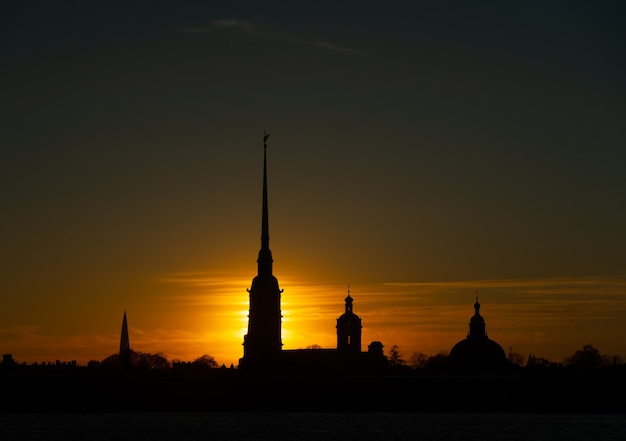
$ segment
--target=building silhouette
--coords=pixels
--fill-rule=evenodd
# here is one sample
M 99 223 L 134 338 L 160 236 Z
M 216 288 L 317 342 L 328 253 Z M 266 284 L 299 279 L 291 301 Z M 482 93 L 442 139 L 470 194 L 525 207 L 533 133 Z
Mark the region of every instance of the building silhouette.
M 477 294 L 474 306 L 475 313 L 470 319 L 468 336 L 454 345 L 449 354 L 449 362 L 452 368 L 462 371 L 469 372 L 490 372 L 501 369 L 507 366 L 508 364 L 505 352 L 499 344 L 488 338 L 485 321 L 480 314 L 480 305 Z
M 120 340 L 119 359 L 120 367 L 125 368 L 129 368 L 131 365 L 131 351 L 130 347 L 127 321 L 126 310 L 124 313 L 121 331 Z
M 353 300 L 349 293 L 345 300 L 345 312 L 337 318 L 337 348 L 329 348 L 285 349 L 281 351 L 280 363 L 275 370 L 290 373 L 323 374 L 370 374 L 380 372 L 387 366 L 387 360 L 383 352 L 384 346 L 380 341 L 374 341 L 369 344 L 366 352 L 361 350 L 361 318 L 353 312 Z
M 362 327 L 360 317 L 353 312 L 353 300 L 350 295 L 350 291 L 345 299 L 345 312 L 337 320 L 337 350 L 357 353 L 361 351 L 361 331 Z
M 279 287 L 278 280 L 273 274 L 273 260 L 271 251 L 269 247 L 269 222 L 267 184 L 267 139 L 269 135 L 265 134 L 264 141 L 263 183 L 262 198 L 261 247 L 257 258 L 258 274 L 252 281 L 251 287 L 248 291 L 249 297 L 248 331 L 243 341 L 244 354 L 239 367 L 271 366 L 278 363 L 282 347 L 281 332 L 282 317 L 280 300 L 282 291 Z
M 249 294 L 248 330 L 243 342 L 243 356 L 239 361 L 239 369 L 251 371 L 326 372 L 359 372 L 382 368 L 386 362 L 382 342 L 371 342 L 366 353 L 361 351 L 361 319 L 353 311 L 353 301 L 349 291 L 345 301 L 345 311 L 337 320 L 337 348 L 327 349 L 320 348 L 284 350 L 281 337 L 282 316 L 281 311 L 281 290 L 277 279 L 273 274 L 273 259 L 269 244 L 269 224 L 267 174 L 267 140 L 269 136 L 266 132 L 263 139 L 264 154 L 263 159 L 263 175 L 261 233 L 261 246 L 257 260 L 258 274 L 253 278 Z

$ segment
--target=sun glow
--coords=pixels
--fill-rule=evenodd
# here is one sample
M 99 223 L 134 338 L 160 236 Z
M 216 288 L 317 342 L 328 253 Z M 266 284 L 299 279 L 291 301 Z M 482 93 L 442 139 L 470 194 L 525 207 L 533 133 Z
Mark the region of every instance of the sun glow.
M 589 342 L 605 353 L 623 355 L 622 342 L 615 336 L 623 335 L 623 316 L 626 316 L 626 279 L 564 279 L 483 280 L 425 283 L 351 283 L 350 294 L 354 301 L 354 311 L 362 320 L 362 351 L 373 341 L 382 342 L 386 352 L 396 344 L 407 359 L 414 353 L 432 355 L 450 350 L 453 344 L 466 337 L 477 290 L 488 335 L 505 349 L 525 355 L 532 354 L 558 362 Z M 248 328 L 249 288 L 254 275 L 223 271 L 212 273 L 182 273 L 161 278 L 150 294 L 139 303 L 128 305 L 130 343 L 133 350 L 164 354 L 171 360 L 191 361 L 203 354 L 210 354 L 221 364 L 236 366 L 243 355 L 243 340 Z M 340 282 L 324 284 L 302 281 L 297 274 L 277 274 L 281 288 L 282 336 L 283 349 L 297 349 L 317 345 L 323 348 L 336 348 L 336 320 L 344 311 L 348 285 Z M 0 329 L 0 338 L 4 337 L 4 351 L 13 353 L 18 361 L 35 362 L 76 359 L 78 363 L 101 359 L 118 351 L 123 310 L 105 310 L 111 325 L 77 339 L 66 334 L 51 334 L 47 329 L 31 326 Z M 572 323 L 593 331 L 581 337 Z
M 620 329 L 619 317 L 626 315 L 626 303 L 623 299 L 626 280 L 562 279 L 534 279 L 530 280 L 494 280 L 424 283 L 351 283 L 350 294 L 354 301 L 354 311 L 362 320 L 362 351 L 373 341 L 381 341 L 386 351 L 396 344 L 407 358 L 417 352 L 432 355 L 450 350 L 453 344 L 466 337 L 477 290 L 488 335 L 503 347 L 526 355 L 532 351 L 535 355 L 559 361 L 577 346 L 563 346 L 571 321 L 576 320 L 596 330 L 592 342 L 606 352 L 619 352 L 619 344 L 612 336 L 611 329 Z M 220 364 L 237 365 L 243 354 L 243 340 L 248 328 L 249 288 L 254 275 L 221 272 L 217 273 L 183 273 L 161 279 L 163 288 L 152 300 L 150 308 L 129 311 L 131 347 L 135 350 L 165 354 L 170 359 L 192 360 L 203 354 L 211 354 Z M 281 336 L 284 349 L 306 348 L 315 345 L 325 348 L 336 348 L 336 319 L 344 312 L 348 286 L 342 282 L 322 284 L 304 281 L 295 274 L 276 274 L 281 288 Z M 115 325 L 115 330 L 97 339 L 106 342 L 110 350 L 105 355 L 117 351 L 120 330 Z

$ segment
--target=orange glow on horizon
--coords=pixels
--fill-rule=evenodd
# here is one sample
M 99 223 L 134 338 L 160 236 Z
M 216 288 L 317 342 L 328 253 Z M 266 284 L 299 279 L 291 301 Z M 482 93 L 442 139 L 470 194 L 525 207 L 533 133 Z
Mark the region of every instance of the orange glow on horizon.
M 397 344 L 407 360 L 413 352 L 431 355 L 449 351 L 454 344 L 465 337 L 473 311 L 474 295 L 478 292 L 482 315 L 486 322 L 488 336 L 500 344 L 508 354 L 509 348 L 526 356 L 531 354 L 559 362 L 585 344 L 593 344 L 603 353 L 623 356 L 625 351 L 618 331 L 623 328 L 621 317 L 626 316 L 626 279 L 593 278 L 463 281 L 428 283 L 385 283 L 351 284 L 350 294 L 354 300 L 354 311 L 362 320 L 362 351 L 373 341 L 381 341 L 386 351 Z M 225 273 L 182 273 L 160 279 L 161 290 L 151 298 L 152 304 L 127 309 L 131 349 L 139 351 L 164 354 L 168 359 L 190 361 L 204 354 L 210 354 L 221 364 L 236 366 L 243 353 L 243 338 L 247 331 L 248 292 L 253 276 Z M 295 349 L 318 345 L 324 348 L 336 348 L 336 320 L 344 311 L 347 284 L 319 284 L 298 282 L 296 276 L 278 276 L 281 289 L 283 349 Z M 113 322 L 106 332 L 78 337 L 65 334 L 55 335 L 34 326 L 2 331 L 20 335 L 13 343 L 5 345 L 5 352 L 14 354 L 16 360 L 24 362 L 64 360 L 77 360 L 81 365 L 92 359 L 99 360 L 118 351 L 123 310 L 111 315 Z M 588 329 L 593 332 L 580 336 L 579 329 Z
M 363 351 L 371 341 L 381 341 L 387 350 L 394 345 L 398 345 L 407 357 L 416 351 L 430 355 L 449 351 L 454 344 L 466 336 L 470 319 L 473 314 L 474 295 L 478 292 L 489 337 L 496 341 L 508 352 L 510 346 L 514 351 L 526 354 L 531 353 L 558 361 L 576 349 L 576 345 L 563 346 L 563 326 L 575 319 L 588 322 L 605 323 L 626 310 L 621 294 L 626 286 L 626 280 L 594 279 L 548 279 L 508 280 L 465 281 L 430 283 L 390 283 L 351 285 L 350 294 L 354 300 L 354 312 L 363 319 Z M 336 346 L 336 320 L 344 311 L 344 300 L 347 295 L 347 284 L 321 284 L 297 282 L 295 277 L 283 276 L 278 279 L 283 292 L 281 299 L 283 349 L 305 348 L 315 344 L 328 349 Z M 224 282 L 221 292 L 228 300 L 218 322 L 213 313 L 213 323 L 221 326 L 222 332 L 206 331 L 213 343 L 219 342 L 223 352 L 211 351 L 235 363 L 243 354 L 241 344 L 247 329 L 248 294 L 242 286 L 249 287 L 252 278 L 237 277 Z M 606 335 L 597 337 L 595 341 L 615 341 L 614 337 Z M 228 325 L 234 314 L 228 308 L 236 309 L 236 325 Z M 599 301 L 600 295 L 606 299 L 605 309 Z M 590 316 L 592 310 L 597 310 L 602 315 Z M 581 305 L 589 305 L 586 311 L 580 310 Z M 593 308 L 585 298 L 593 299 Z M 530 320 L 529 307 L 534 311 Z M 615 352 L 620 347 L 614 342 Z M 586 344 L 583 338 L 578 345 Z M 570 311 L 565 315 L 563 308 Z M 206 295 L 215 296 L 215 292 Z

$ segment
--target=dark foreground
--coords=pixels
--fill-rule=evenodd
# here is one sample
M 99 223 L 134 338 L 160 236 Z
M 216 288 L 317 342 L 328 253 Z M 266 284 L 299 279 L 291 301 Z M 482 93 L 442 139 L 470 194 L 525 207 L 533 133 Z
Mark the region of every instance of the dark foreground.
M 621 441 L 626 439 L 626 420 L 622 415 L 604 414 L 447 413 L 427 412 L 120 412 L 84 413 L 20 413 L 0 414 L 0 438 L 4 441 L 22 440 L 35 441 L 79 440 L 106 441 L 114 440 L 151 441 L 181 440 L 310 441 L 406 441 L 411 440 L 442 441 L 481 440 L 535 441 L 556 440 L 579 441 Z
M 227 370 L 204 374 L 183 374 L 143 372 L 95 371 L 85 368 L 65 372 L 41 373 L 18 372 L 0 374 L 1 395 L 0 410 L 7 412 L 124 412 L 128 411 L 167 412 L 175 411 L 194 412 L 218 411 L 223 412 L 270 411 L 307 412 L 331 411 L 356 412 L 522 412 L 609 413 L 626 414 L 624 370 L 580 371 L 561 370 L 529 371 L 514 374 L 485 376 L 441 375 L 364 376 L 300 375 L 247 375 L 237 370 Z

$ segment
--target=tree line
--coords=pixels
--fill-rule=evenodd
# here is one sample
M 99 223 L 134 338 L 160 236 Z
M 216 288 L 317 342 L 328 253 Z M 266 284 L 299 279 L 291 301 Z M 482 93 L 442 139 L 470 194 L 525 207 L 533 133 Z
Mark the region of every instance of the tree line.
M 602 354 L 597 348 L 590 344 L 586 344 L 561 362 L 555 362 L 530 354 L 526 357 L 516 352 L 509 352 L 508 357 L 509 366 L 530 368 L 553 367 L 565 367 L 583 369 L 594 369 L 613 366 L 626 366 L 625 356 Z M 153 354 L 145 352 L 130 350 L 130 368 L 142 370 L 157 371 L 167 371 L 176 369 L 190 371 L 203 371 L 217 369 L 228 369 L 224 364 L 220 365 L 216 359 L 209 354 L 204 354 L 191 361 L 182 361 L 177 359 L 169 360 L 167 356 L 162 353 Z M 448 352 L 442 351 L 434 355 L 429 355 L 415 351 L 407 359 L 398 345 L 393 345 L 385 355 L 387 366 L 391 371 L 442 371 L 446 368 L 449 356 Z M 87 367 L 94 368 L 117 368 L 121 366 L 119 353 L 115 353 L 100 360 L 91 360 L 87 363 Z M 7 367 L 17 366 L 21 364 L 11 358 L 4 357 L 0 367 Z M 309 349 L 320 348 L 316 345 L 311 345 Z M 235 366 L 232 363 L 229 368 L 234 370 Z
M 508 360 L 510 365 L 520 367 L 556 367 L 560 366 L 565 367 L 586 369 L 625 365 L 625 357 L 617 355 L 609 355 L 600 353 L 599 349 L 590 344 L 586 344 L 580 349 L 576 350 L 574 354 L 565 358 L 562 362 L 556 362 L 531 354 L 526 357 L 519 353 L 511 351 L 508 355 Z M 389 367 L 397 369 L 432 370 L 436 370 L 445 366 L 449 356 L 448 352 L 442 351 L 434 355 L 430 356 L 424 353 L 414 352 L 406 359 L 399 346 L 395 345 L 390 348 L 387 358 Z

